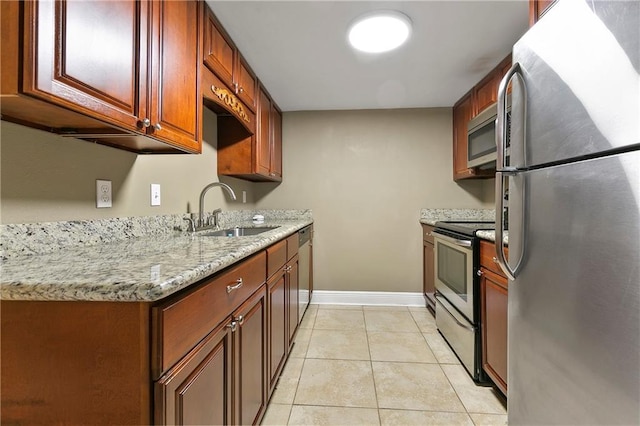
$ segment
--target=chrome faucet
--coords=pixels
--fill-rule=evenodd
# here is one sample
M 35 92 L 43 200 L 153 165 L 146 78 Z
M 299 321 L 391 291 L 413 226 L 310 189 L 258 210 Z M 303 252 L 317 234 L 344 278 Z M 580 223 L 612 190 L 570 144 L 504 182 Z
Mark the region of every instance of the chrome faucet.
M 214 182 L 209 184 L 204 187 L 200 194 L 199 201 L 199 210 L 198 227 L 202 228 L 209 225 L 205 223 L 203 212 L 204 206 L 204 197 L 208 190 L 214 187 L 218 186 L 226 190 L 233 200 L 236 200 L 236 196 L 232 188 L 228 185 L 224 183 L 218 182 Z M 217 214 L 214 214 L 216 221 L 217 223 Z

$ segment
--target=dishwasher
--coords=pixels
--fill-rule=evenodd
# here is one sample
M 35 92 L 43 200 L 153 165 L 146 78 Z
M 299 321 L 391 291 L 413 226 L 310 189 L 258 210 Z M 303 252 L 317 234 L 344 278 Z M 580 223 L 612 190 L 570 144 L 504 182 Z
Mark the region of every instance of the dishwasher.
M 312 288 L 311 267 L 312 233 L 312 226 L 310 225 L 298 231 L 299 239 L 299 289 L 298 293 L 299 297 L 299 313 L 298 317 L 299 321 L 302 321 L 303 316 L 310 302 Z

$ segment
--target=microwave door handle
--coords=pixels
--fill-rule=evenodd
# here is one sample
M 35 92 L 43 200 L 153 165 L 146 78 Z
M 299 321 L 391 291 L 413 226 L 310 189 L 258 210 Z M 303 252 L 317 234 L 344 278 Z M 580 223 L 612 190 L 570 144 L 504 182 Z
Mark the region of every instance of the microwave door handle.
M 495 246 L 497 263 L 505 274 L 510 280 L 514 280 L 521 266 L 524 252 L 520 253 L 519 259 L 516 263 L 516 267 L 512 269 L 505 257 L 504 252 L 504 224 L 503 220 L 504 200 L 504 179 L 517 174 L 517 169 L 513 167 L 505 167 L 504 163 L 506 155 L 506 142 L 507 122 L 506 118 L 507 110 L 506 94 L 509 83 L 515 75 L 521 82 L 523 105 L 522 104 L 523 117 L 523 121 L 522 125 L 523 129 L 522 152 L 525 153 L 527 91 L 520 64 L 516 62 L 512 66 L 501 81 L 498 89 L 498 93 L 496 126 L 497 170 L 495 175 L 496 219 Z M 523 200 L 525 199 L 524 186 L 523 187 L 522 194 Z M 526 243 L 523 240 L 523 251 Z M 525 214 L 525 209 L 522 209 L 523 215 Z M 525 218 L 522 217 L 523 224 Z M 524 226 L 520 227 L 524 230 Z

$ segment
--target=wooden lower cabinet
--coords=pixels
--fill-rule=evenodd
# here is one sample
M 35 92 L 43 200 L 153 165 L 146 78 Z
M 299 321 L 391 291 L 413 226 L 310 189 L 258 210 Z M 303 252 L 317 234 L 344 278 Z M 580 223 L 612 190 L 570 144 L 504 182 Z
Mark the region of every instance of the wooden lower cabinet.
M 231 319 L 227 319 L 175 367 L 159 380 L 155 385 L 155 412 L 154 419 L 156 424 L 173 424 L 177 425 L 196 424 L 232 424 L 232 342 Z
M 483 369 L 502 393 L 507 395 L 507 374 L 508 336 L 507 332 L 508 326 L 508 279 L 502 275 L 494 260 L 495 246 L 491 243 L 482 240 L 480 249 L 481 277 L 480 282 L 482 342 L 482 361 Z
M 233 332 L 234 386 L 234 415 L 231 424 L 258 424 L 266 408 L 267 401 L 267 289 L 266 283 L 246 302 L 232 315 L 237 324 L 237 329 Z
M 285 361 L 288 349 L 287 321 L 286 298 L 287 300 L 286 289 L 285 267 L 283 267 L 268 281 L 269 307 L 268 331 L 269 339 L 269 396 L 272 394 Z
M 112 302 L 0 301 L 2 342 L 0 372 L 0 424 L 225 424 L 259 424 L 286 360 L 297 327 L 298 315 L 298 233 L 185 290 L 157 302 Z M 267 268 L 274 268 L 268 281 Z

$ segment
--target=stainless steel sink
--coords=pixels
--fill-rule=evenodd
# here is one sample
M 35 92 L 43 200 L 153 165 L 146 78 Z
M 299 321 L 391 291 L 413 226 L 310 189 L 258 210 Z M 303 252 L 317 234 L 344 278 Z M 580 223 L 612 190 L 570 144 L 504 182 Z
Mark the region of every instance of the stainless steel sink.
M 276 229 L 278 227 L 238 227 L 234 228 L 203 233 L 200 235 L 204 236 L 225 237 L 234 237 L 251 236 L 255 235 L 272 230 Z

